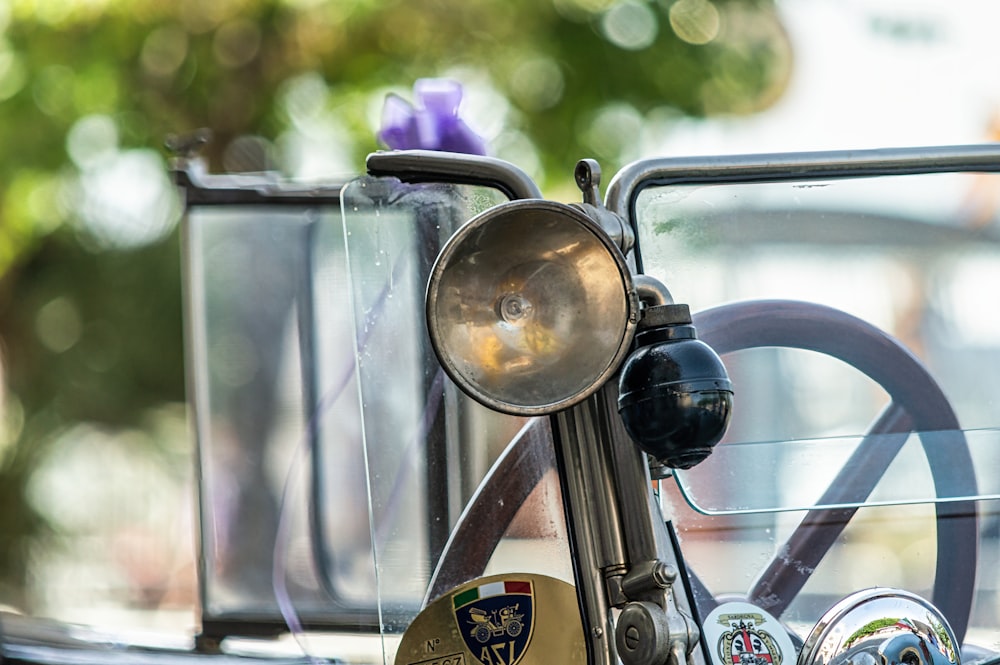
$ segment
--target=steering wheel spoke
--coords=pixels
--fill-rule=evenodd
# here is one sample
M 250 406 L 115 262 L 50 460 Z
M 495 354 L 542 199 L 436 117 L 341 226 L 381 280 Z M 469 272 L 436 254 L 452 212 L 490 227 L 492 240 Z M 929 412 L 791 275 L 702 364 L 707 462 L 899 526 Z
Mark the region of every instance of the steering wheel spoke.
M 938 496 L 968 496 L 975 491 L 976 479 L 968 446 L 950 402 L 924 365 L 896 339 L 859 318 L 823 305 L 794 301 L 767 300 L 729 304 L 702 312 L 693 317 L 701 338 L 721 354 L 759 347 L 782 347 L 816 351 L 847 363 L 879 383 L 893 400 L 881 414 L 819 503 L 826 505 L 859 501 L 857 497 L 868 497 L 911 432 L 917 432 L 926 455 Z M 978 548 L 977 508 L 973 500 L 936 503 L 937 533 L 937 558 L 932 601 L 946 615 L 960 642 L 964 639 L 973 600 Z M 810 575 L 841 534 L 857 508 L 811 509 L 757 580 L 748 594 L 751 601 L 779 616 L 801 590 Z
M 763 571 L 748 593 L 749 601 L 776 614 L 782 614 L 808 580 L 811 573 L 833 546 L 857 511 L 856 505 L 839 509 L 816 509 L 808 512 Z M 868 497 L 909 436 L 913 421 L 906 412 L 894 402 L 890 402 L 873 424 L 866 435 L 818 501 L 818 505 L 857 504 Z

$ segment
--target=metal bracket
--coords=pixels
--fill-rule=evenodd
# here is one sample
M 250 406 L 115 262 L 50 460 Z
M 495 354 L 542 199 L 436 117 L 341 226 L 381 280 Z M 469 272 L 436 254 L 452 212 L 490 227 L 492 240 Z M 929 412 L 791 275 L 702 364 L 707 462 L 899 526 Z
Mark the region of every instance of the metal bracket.
M 579 161 L 575 169 L 574 176 L 575 181 L 583 196 L 583 203 L 573 204 L 601 226 L 604 231 L 608 234 L 625 255 L 631 250 L 635 243 L 635 236 L 630 224 L 619 215 L 607 209 L 602 202 L 599 189 L 601 177 L 601 170 L 599 165 L 594 159 L 584 159 Z

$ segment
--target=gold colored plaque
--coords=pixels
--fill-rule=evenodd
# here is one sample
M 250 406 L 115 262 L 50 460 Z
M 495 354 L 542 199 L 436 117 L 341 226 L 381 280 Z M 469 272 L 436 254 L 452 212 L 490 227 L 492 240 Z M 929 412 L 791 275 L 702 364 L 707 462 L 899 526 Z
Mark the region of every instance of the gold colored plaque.
M 413 621 L 403 636 L 393 665 L 548 665 L 553 662 L 586 663 L 586 649 L 575 587 L 565 582 L 542 575 L 525 573 L 497 575 L 476 579 L 453 589 L 428 605 Z

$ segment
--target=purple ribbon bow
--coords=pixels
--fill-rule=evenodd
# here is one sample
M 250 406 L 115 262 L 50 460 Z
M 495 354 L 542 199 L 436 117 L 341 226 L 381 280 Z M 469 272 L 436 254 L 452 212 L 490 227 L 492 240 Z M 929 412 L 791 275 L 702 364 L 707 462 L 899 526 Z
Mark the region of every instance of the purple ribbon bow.
M 459 104 L 462 98 L 462 86 L 457 82 L 450 79 L 418 79 L 414 84 L 415 106 L 396 94 L 388 94 L 382 112 L 382 127 L 377 135 L 379 140 L 392 150 L 423 149 L 481 155 L 486 155 L 486 144 L 458 115 Z

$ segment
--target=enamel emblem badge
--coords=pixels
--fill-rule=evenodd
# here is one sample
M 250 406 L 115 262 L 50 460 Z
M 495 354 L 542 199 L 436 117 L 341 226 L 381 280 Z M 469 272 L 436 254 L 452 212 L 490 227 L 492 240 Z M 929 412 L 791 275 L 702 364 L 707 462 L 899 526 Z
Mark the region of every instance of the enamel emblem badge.
M 454 615 L 465 643 L 471 653 L 483 665 L 515 665 L 520 661 L 531 638 L 533 623 L 533 586 L 529 580 L 501 580 L 480 585 L 452 595 Z
M 587 656 L 575 587 L 566 582 L 539 574 L 522 573 L 484 577 L 464 584 L 437 598 L 418 614 L 404 634 L 394 659 L 394 665 L 547 665 L 552 662 L 586 662 Z
M 794 662 L 796 656 L 791 640 L 779 622 L 764 610 L 745 602 L 734 602 L 721 605 L 708 615 L 704 625 L 709 648 L 714 651 L 712 660 L 715 665 L 781 665 Z

